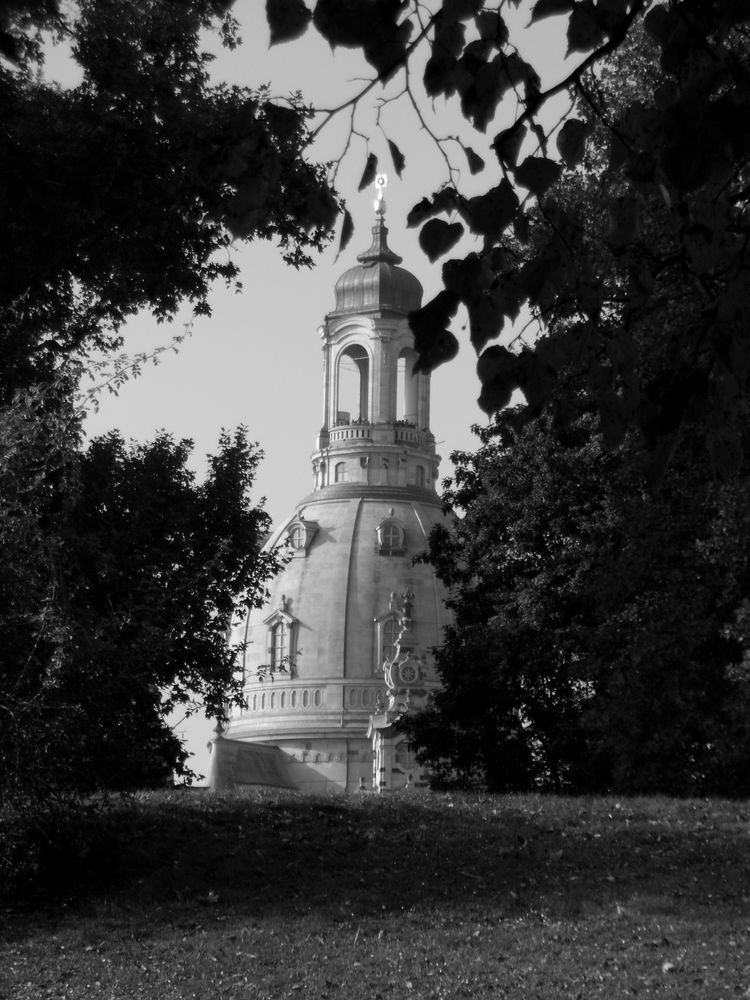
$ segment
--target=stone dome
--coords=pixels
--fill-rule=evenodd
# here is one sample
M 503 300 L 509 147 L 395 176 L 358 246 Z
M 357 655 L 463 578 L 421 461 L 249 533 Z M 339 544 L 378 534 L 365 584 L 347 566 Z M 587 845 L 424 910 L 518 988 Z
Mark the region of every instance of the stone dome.
M 451 618 L 444 589 L 430 564 L 414 563 L 414 557 L 427 548 L 430 529 L 449 520 L 436 490 L 440 459 L 430 427 L 430 373 L 416 370 L 417 356 L 406 313 L 421 306 L 422 287 L 387 246 L 383 199 L 378 197 L 372 245 L 335 285 L 336 306 L 320 328 L 324 377 L 323 422 L 311 460 L 314 487 L 268 541 L 268 546 L 290 557 L 270 585 L 262 608 L 251 609 L 231 638 L 242 651 L 245 707 L 235 710 L 212 746 L 211 786 L 217 788 L 246 784 L 280 784 L 308 791 L 403 787 L 422 773 L 404 737 L 390 725 L 397 713 L 426 705 L 439 685 L 432 653 Z
M 444 589 L 430 565 L 412 563 L 415 555 L 426 548 L 430 529 L 447 518 L 438 496 L 427 498 L 424 490 L 404 488 L 377 489 L 358 484 L 342 484 L 311 493 L 269 540 L 268 547 L 287 546 L 292 558 L 272 582 L 263 608 L 250 611 L 239 639 L 246 644 L 242 667 L 246 680 L 247 710 L 231 721 L 228 734 L 234 739 L 271 741 L 285 752 L 296 787 L 303 788 L 308 767 L 319 771 L 324 784 L 355 790 L 362 776 L 371 781 L 371 746 L 365 738 L 369 718 L 385 695 L 382 666 L 396 639 L 398 620 L 408 599 L 414 644 L 421 650 L 422 679 L 418 687 L 434 688 L 436 679 L 430 650 L 441 643 L 443 627 L 449 622 Z M 258 673 L 282 653 L 287 658 L 274 673 L 258 683 Z M 281 647 L 273 649 L 275 628 L 284 636 Z
M 423 290 L 420 282 L 412 273 L 399 266 L 403 259 L 387 246 L 387 229 L 380 215 L 372 231 L 373 239 L 371 247 L 356 258 L 360 262 L 343 273 L 335 285 L 335 313 L 356 313 L 380 309 L 393 310 L 406 313 L 416 310 L 421 306 Z

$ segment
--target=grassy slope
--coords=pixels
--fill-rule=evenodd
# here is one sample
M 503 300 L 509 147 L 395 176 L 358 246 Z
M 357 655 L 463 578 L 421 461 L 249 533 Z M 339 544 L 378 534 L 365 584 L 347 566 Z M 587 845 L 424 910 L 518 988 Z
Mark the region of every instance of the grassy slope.
M 72 888 L 81 875 L 66 864 L 58 902 L 32 901 L 0 913 L 0 997 L 15 1000 L 51 997 L 168 1000 L 190 998 L 228 1000 L 488 997 L 531 998 L 674 996 L 681 1000 L 750 997 L 750 803 L 447 796 L 310 800 L 268 791 L 223 799 L 195 793 L 141 796 L 117 817 L 119 844 L 104 840 L 81 863 L 90 872 L 87 887 Z

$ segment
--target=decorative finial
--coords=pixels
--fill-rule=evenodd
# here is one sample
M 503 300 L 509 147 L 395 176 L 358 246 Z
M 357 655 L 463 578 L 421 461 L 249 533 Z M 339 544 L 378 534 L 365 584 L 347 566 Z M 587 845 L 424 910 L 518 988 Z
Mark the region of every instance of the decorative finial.
M 373 204 L 376 215 L 384 217 L 386 209 L 386 203 L 384 199 L 384 190 L 388 182 L 387 174 L 377 174 L 374 184 L 376 191 L 376 199 Z

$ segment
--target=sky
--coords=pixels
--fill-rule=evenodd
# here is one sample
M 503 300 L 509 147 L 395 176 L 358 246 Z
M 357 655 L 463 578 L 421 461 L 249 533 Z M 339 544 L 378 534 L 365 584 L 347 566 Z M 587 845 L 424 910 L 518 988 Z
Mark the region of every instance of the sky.
M 346 251 L 337 259 L 338 236 L 309 270 L 288 267 L 274 244 L 262 241 L 234 247 L 233 253 L 241 271 L 242 292 L 217 284 L 211 296 L 212 316 L 196 318 L 177 352 L 167 351 L 114 394 L 98 393 L 98 408 L 85 422 L 89 437 L 118 428 L 127 440 L 148 441 L 161 429 L 194 442 L 193 466 L 200 477 L 205 470 L 205 456 L 215 449 L 221 430 L 244 425 L 265 454 L 257 476 L 253 500 L 262 499 L 275 524 L 286 518 L 312 487 L 310 455 L 323 418 L 322 350 L 317 329 L 334 306 L 334 282 L 370 244 L 374 191 L 356 192 L 368 151 L 376 154 L 389 179 L 386 196 L 390 246 L 423 284 L 426 303 L 440 288 L 440 262 L 431 266 L 418 246 L 418 229 L 406 229 L 405 218 L 413 203 L 436 190 L 449 177 L 443 156 L 403 96 L 380 107 L 382 131 L 375 121 L 377 90 L 356 111 L 354 129 L 373 138 L 369 146 L 355 134 L 339 167 L 336 183 L 355 221 L 355 233 Z M 207 46 L 215 53 L 213 79 L 253 87 L 270 84 L 272 97 L 281 100 L 297 90 L 317 108 L 335 107 L 360 90 L 371 69 L 351 50 L 331 49 L 312 29 L 298 42 L 270 48 L 262 0 L 237 0 L 232 12 L 240 23 L 243 44 L 232 53 L 210 39 Z M 477 447 L 470 425 L 488 420 L 477 406 L 476 359 L 461 317 L 454 329 L 462 345 L 456 360 L 432 373 L 431 420 L 444 477 L 451 474 L 450 452 Z M 191 316 L 187 311 L 173 325 L 159 324 L 149 315 L 139 315 L 127 324 L 123 352 L 149 354 L 182 333 Z M 526 55 L 539 67 L 560 73 L 559 18 L 552 18 L 525 35 Z M 343 111 L 325 128 L 309 153 L 319 161 L 337 160 L 345 149 L 352 119 Z M 213 724 L 196 717 L 176 726 L 195 755 L 193 767 L 203 773 L 207 768 L 206 746 Z M 456 110 L 441 104 L 421 109 L 438 136 L 459 134 L 463 124 Z M 406 155 L 406 167 L 400 180 L 391 165 L 384 131 Z M 48 74 L 63 78 L 72 71 L 61 50 L 50 57 Z M 454 165 L 463 166 L 463 155 L 454 142 L 445 144 Z M 472 180 L 464 166 L 461 176 L 462 188 L 471 193 Z M 475 134 L 464 133 L 479 154 L 485 153 Z M 490 139 L 507 121 L 499 120 L 487 129 Z M 528 5 L 516 15 L 519 24 L 528 19 Z M 487 176 L 472 182 L 489 187 Z

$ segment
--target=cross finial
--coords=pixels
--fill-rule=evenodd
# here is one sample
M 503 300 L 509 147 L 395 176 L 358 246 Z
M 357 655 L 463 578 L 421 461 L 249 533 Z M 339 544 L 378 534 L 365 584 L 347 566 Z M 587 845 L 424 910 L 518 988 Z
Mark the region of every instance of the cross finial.
M 376 191 L 376 198 L 373 204 L 377 216 L 385 217 L 386 203 L 384 199 L 384 190 L 388 182 L 387 174 L 377 174 L 374 184 Z

